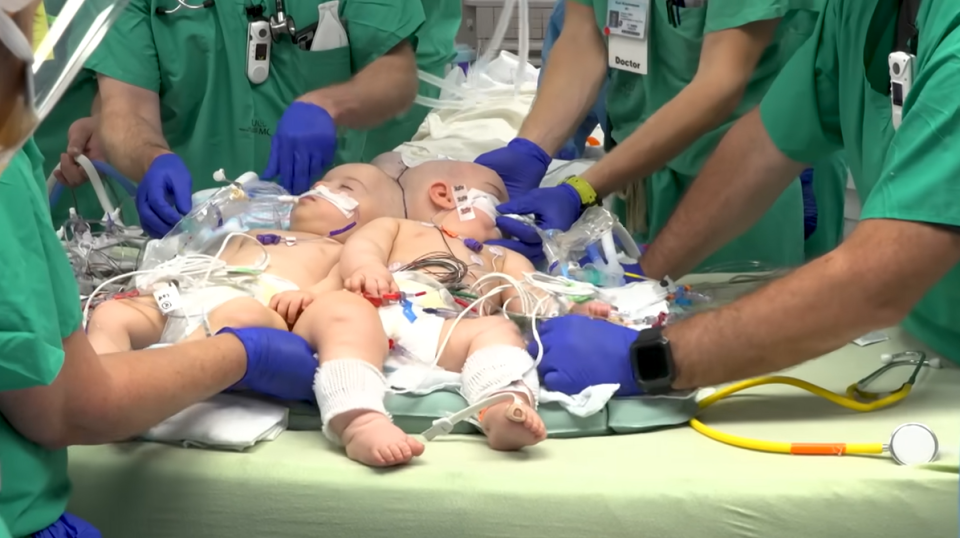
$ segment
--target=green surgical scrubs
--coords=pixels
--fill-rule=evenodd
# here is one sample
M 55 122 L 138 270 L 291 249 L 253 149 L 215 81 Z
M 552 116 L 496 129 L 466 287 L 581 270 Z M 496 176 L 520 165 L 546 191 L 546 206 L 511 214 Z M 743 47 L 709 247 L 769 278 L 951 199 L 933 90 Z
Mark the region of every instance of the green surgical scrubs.
M 261 4 L 267 17 L 275 13 L 275 3 L 267 0 L 218 0 L 214 6 L 203 9 L 181 9 L 173 14 L 157 15 L 156 8 L 174 9 L 176 0 L 132 0 L 86 65 L 94 72 L 159 93 L 164 135 L 172 150 L 182 158 L 192 173 L 194 191 L 214 187 L 213 172 L 223 168 L 227 177 L 236 177 L 248 171 L 261 172 L 266 166 L 272 138 L 279 118 L 290 103 L 309 91 L 348 81 L 356 73 L 406 39 L 416 45 L 414 35 L 425 20 L 420 2 L 373 0 L 339 0 L 339 17 L 347 32 L 349 45 L 325 51 L 302 51 L 287 38 L 272 44 L 269 78 L 261 84 L 252 84 L 245 75 L 248 25 L 247 6 Z M 366 133 L 343 131 L 338 141 L 337 162 L 355 162 L 365 153 Z M 324 1 L 287 2 L 285 8 L 300 29 L 318 21 L 318 5 Z
M 455 40 L 461 23 L 462 9 L 461 2 L 450 0 L 421 0 L 426 20 L 416 33 L 417 47 L 416 53 L 418 68 L 427 73 L 443 78 L 456 53 L 455 48 Z M 422 124 L 430 109 L 421 105 L 414 104 L 409 110 L 386 122 L 382 125 L 367 132 L 367 143 L 362 156 L 363 162 L 368 162 L 381 153 L 392 151 L 401 144 L 410 140 Z M 421 81 L 418 94 L 426 97 L 438 98 L 441 90 L 435 86 Z
M 723 124 L 704 135 L 660 170 L 646 179 L 647 239 L 652 239 L 663 228 L 683 194 L 693 181 L 721 138 L 735 121 L 758 104 L 788 57 L 804 41 L 796 36 L 806 26 L 811 29 L 816 15 L 808 15 L 809 20 L 801 20 L 798 10 L 818 9 L 823 0 L 712 0 L 701 7 L 680 9 L 680 23 L 675 26 L 670 23 L 668 3 L 652 0 L 648 20 L 648 74 L 644 76 L 613 68 L 607 95 L 607 108 L 613 144 L 622 143 L 645 121 L 676 96 L 693 80 L 698 68 L 705 34 L 743 26 L 757 21 L 783 18 L 775 40 L 764 52 L 736 110 Z M 703 262 L 698 270 L 717 268 L 747 268 L 746 262 L 758 262 L 770 266 L 795 266 L 805 262 L 802 195 L 800 183 L 795 181 L 756 225 Z M 607 0 L 573 0 L 593 7 L 598 25 L 603 30 L 607 17 Z
M 12 538 L 12 535 L 11 535 L 9 530 L 1 518 L 0 520 L 0 538 Z
M 14 158 L 0 177 L 0 229 L 4 230 L 0 261 L 3 273 L 0 307 L 0 392 L 52 384 L 64 362 L 62 340 L 79 329 L 81 318 L 78 289 L 63 249 L 52 228 L 47 202 L 40 152 L 31 140 Z M 2 486 L 0 490 L 0 519 L 6 522 L 13 536 L 28 536 L 54 523 L 64 512 L 70 492 L 70 485 L 67 475 L 67 450 L 46 450 L 22 436 L 0 415 L 0 461 L 2 465 Z
M 831 1 L 824 11 L 812 37 L 795 55 L 760 106 L 764 125 L 778 148 L 796 161 L 810 162 L 843 147 L 863 208 L 860 219 L 894 219 L 960 227 L 960 160 L 957 141 L 960 136 L 960 106 L 956 95 L 960 84 L 960 3 L 951 1 L 923 1 L 916 23 L 919 35 L 913 87 L 904 105 L 902 126 L 895 131 L 892 125 L 887 56 L 893 50 L 898 2 L 883 0 L 861 0 L 857 2 Z M 955 267 L 922 298 L 902 324 L 910 332 L 952 361 L 960 361 L 960 267 Z

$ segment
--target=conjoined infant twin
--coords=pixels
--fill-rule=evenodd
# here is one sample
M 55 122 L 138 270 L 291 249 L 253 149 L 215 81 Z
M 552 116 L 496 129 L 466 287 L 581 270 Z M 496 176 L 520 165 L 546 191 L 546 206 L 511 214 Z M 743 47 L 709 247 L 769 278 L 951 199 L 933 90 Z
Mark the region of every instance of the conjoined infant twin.
M 349 458 L 371 466 L 401 465 L 422 454 L 425 446 L 393 424 L 383 402 L 390 388 L 382 370 L 388 355 L 395 354 L 461 374 L 461 393 L 471 406 L 500 394 L 509 394 L 482 410 L 477 417 L 492 449 L 518 450 L 546 439 L 546 428 L 536 411 L 539 386 L 534 360 L 527 352 L 520 328 L 504 316 L 483 315 L 458 320 L 439 314 L 457 309 L 446 287 L 452 277 L 469 286 L 488 273 L 502 273 L 518 280 L 535 269 L 526 258 L 509 250 L 482 245 L 500 235 L 495 225 L 496 205 L 506 200 L 506 190 L 497 173 L 474 163 L 445 160 L 429 161 L 406 170 L 393 153 L 366 164 L 347 164 L 332 169 L 292 208 L 289 230 L 256 230 L 229 240 L 220 258 L 230 266 L 250 266 L 267 251 L 270 263 L 261 274 L 234 282 L 222 280 L 197 290 L 180 289 L 185 301 L 201 302 L 206 314 L 181 328 L 186 340 L 204 338 L 225 327 L 272 327 L 300 334 L 319 353 L 315 389 L 326 437 L 343 445 Z M 108 301 L 95 308 L 88 324 L 89 339 L 99 354 L 143 348 L 160 342 L 170 324 L 184 321 L 176 311 L 163 316 L 152 296 Z M 515 288 L 506 286 L 486 304 L 522 313 Z M 606 315 L 603 306 L 588 305 L 576 311 L 593 315 Z M 496 279 L 484 290 L 490 290 L 503 284 Z

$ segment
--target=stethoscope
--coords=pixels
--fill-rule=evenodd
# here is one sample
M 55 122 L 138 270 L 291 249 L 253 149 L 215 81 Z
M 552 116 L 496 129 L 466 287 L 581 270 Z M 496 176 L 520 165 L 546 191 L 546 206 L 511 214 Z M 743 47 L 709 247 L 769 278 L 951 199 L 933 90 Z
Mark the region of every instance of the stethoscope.
M 274 41 L 278 41 L 284 35 L 289 35 L 292 39 L 296 33 L 296 25 L 294 19 L 286 14 L 283 0 L 275 0 L 276 12 L 268 20 L 272 37 Z M 205 0 L 201 5 L 195 5 L 189 4 L 184 0 L 177 0 L 177 6 L 172 9 L 168 9 L 160 7 L 155 8 L 156 15 L 169 15 L 175 13 L 181 9 L 196 10 L 214 7 L 216 0 Z
M 700 400 L 698 405 L 701 410 L 735 393 L 757 386 L 772 384 L 786 384 L 800 388 L 849 409 L 861 412 L 872 411 L 887 407 L 905 398 L 909 393 L 923 367 L 941 368 L 940 359 L 928 359 L 923 351 L 905 351 L 881 356 L 882 366 L 867 376 L 848 387 L 845 395 L 840 395 L 798 379 L 781 376 L 764 377 L 747 380 L 721 389 Z M 923 424 L 915 423 L 902 424 L 893 431 L 887 443 L 797 443 L 768 441 L 730 435 L 707 426 L 695 417 L 689 424 L 698 432 L 714 440 L 737 447 L 765 452 L 800 455 L 889 454 L 896 463 L 903 465 L 913 465 L 934 462 L 939 454 L 939 445 L 937 437 L 932 430 Z M 866 387 L 887 371 L 903 366 L 913 366 L 913 372 L 906 382 L 894 391 L 886 393 L 869 392 Z

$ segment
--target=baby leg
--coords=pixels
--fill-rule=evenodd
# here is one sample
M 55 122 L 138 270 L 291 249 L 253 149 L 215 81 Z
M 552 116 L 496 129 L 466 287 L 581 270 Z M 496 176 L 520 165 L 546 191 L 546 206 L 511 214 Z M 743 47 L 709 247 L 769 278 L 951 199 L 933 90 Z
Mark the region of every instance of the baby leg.
M 490 316 L 462 320 L 453 327 L 453 319 L 444 323 L 443 335 L 453 328 L 451 336 L 437 364 L 448 371 L 461 371 L 462 383 L 461 393 L 471 406 L 496 394 L 512 393 L 515 397 L 485 408 L 478 416 L 490 446 L 496 450 L 516 450 L 539 443 L 546 438 L 546 429 L 536 410 L 539 382 L 533 360 L 527 352 L 519 329 L 512 321 L 501 317 Z
M 166 319 L 159 309 L 153 297 L 146 296 L 128 299 L 110 300 L 99 305 L 93 310 L 87 326 L 87 335 L 93 349 L 99 354 L 113 353 L 145 348 L 158 342 L 162 334 Z
M 206 338 L 208 329 L 211 334 L 215 334 L 224 327 L 239 328 L 266 327 L 288 330 L 286 322 L 273 310 L 251 297 L 240 297 L 229 300 L 212 310 L 206 317 L 206 328 L 202 325 L 185 338 L 186 342 Z
M 333 442 L 342 441 L 349 458 L 367 465 L 380 467 L 404 464 L 423 453 L 423 444 L 409 436 L 393 424 L 384 406 L 384 400 L 388 387 L 382 372 L 383 362 L 389 351 L 388 342 L 377 311 L 366 299 L 347 291 L 337 291 L 320 296 L 303 313 L 294 327 L 294 332 L 303 337 L 319 352 L 320 365 L 314 387 L 320 408 L 324 434 Z

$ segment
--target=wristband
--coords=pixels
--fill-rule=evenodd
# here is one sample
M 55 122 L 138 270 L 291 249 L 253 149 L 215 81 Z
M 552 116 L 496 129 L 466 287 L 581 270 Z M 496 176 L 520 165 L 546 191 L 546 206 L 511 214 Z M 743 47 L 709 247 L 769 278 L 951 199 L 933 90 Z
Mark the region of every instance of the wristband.
M 584 179 L 579 176 L 572 176 L 565 179 L 562 183 L 569 185 L 575 189 L 580 196 L 582 207 L 589 207 L 597 204 L 597 194 L 593 187 Z

